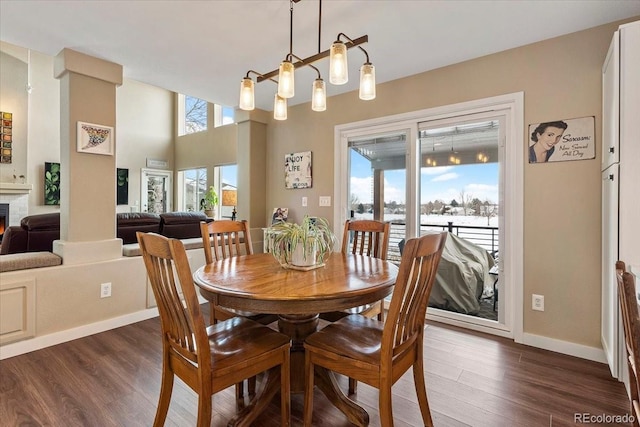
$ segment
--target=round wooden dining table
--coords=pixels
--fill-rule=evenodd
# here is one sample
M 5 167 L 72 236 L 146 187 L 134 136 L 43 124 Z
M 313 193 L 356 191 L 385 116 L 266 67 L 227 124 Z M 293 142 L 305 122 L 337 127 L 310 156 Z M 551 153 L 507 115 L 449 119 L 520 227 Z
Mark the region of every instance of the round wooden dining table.
M 194 273 L 194 280 L 204 298 L 218 305 L 239 310 L 278 315 L 278 329 L 291 337 L 291 392 L 304 392 L 304 338 L 319 329 L 319 313 L 337 311 L 380 301 L 392 292 L 398 270 L 397 266 L 390 262 L 367 256 L 352 254 L 332 253 L 326 258 L 323 266 L 306 271 L 282 267 L 271 254 L 262 253 L 223 259 L 203 266 Z M 368 425 L 368 415 L 365 410 L 346 397 L 340 390 L 332 372 L 316 371 L 315 382 L 332 403 L 346 414 L 350 421 L 359 425 Z M 279 381 L 266 381 L 276 387 Z

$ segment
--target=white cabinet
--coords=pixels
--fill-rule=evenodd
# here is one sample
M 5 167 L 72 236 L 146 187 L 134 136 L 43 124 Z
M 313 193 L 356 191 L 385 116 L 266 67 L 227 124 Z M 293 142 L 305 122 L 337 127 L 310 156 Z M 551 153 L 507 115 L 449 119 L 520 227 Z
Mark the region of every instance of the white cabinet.
M 640 21 L 623 25 L 615 33 L 603 67 L 602 160 L 602 315 L 601 340 L 613 377 L 623 378 L 625 369 L 624 354 L 614 264 L 616 260 L 623 260 L 629 265 L 640 265 L 640 126 L 638 122 L 640 118 Z

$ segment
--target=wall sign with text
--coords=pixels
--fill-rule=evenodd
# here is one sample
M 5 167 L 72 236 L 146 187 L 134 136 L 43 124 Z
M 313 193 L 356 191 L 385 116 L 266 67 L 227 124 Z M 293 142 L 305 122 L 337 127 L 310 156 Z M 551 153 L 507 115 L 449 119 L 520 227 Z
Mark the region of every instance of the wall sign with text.
M 291 153 L 285 154 L 285 188 L 290 189 L 312 188 L 312 154 L 311 150 L 306 152 Z
M 595 118 L 591 116 L 582 118 L 559 120 L 533 124 L 529 124 L 529 134 L 528 153 L 529 163 L 540 163 L 595 159 Z

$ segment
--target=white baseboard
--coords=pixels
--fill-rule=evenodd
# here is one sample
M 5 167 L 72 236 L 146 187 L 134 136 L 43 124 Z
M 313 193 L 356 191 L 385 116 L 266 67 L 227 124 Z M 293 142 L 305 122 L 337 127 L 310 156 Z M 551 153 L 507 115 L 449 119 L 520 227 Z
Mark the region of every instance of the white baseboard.
M 16 356 L 44 348 L 95 334 L 159 316 L 159 312 L 157 307 L 150 308 L 97 322 L 61 331 L 46 335 L 40 336 L 10 344 L 0 346 L 0 360 Z M 199 304 L 208 302 L 200 295 L 198 295 Z
M 524 333 L 522 343 L 528 345 L 547 350 L 602 363 L 607 363 L 604 351 L 603 349 L 569 342 L 532 334 Z
M 109 319 L 46 335 L 40 336 L 0 347 L 0 360 L 16 356 L 47 347 L 59 344 L 116 328 L 159 316 L 157 308 L 151 308 L 140 311 Z

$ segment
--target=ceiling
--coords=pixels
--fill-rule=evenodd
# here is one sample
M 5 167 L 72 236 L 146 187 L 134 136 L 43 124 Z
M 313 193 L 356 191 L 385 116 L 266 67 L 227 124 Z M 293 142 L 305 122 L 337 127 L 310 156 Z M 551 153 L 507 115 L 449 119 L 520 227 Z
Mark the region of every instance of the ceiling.
M 102 1 L 96 0 L 46 1 L 0 0 L 0 40 L 53 56 L 67 48 L 123 65 L 124 77 L 225 105 L 237 106 L 240 81 L 250 68 L 264 74 L 276 68 L 289 50 L 289 0 L 133 1 Z M 353 39 L 368 34 L 369 42 L 363 45 L 376 69 L 377 82 L 381 83 L 508 49 L 618 20 L 640 15 L 640 0 L 563 0 L 549 1 L 505 0 L 501 1 L 465 0 L 452 1 L 422 0 L 325 0 L 322 5 L 321 50 L 326 50 L 340 31 Z M 294 4 L 293 53 L 303 58 L 318 53 L 318 0 L 304 0 Z M 349 51 L 349 84 L 336 87 L 328 83 L 328 58 L 316 63 L 327 84 L 327 96 L 357 90 L 359 68 L 366 58 L 357 48 Z M 309 101 L 315 72 L 308 66 L 296 71 L 296 96 L 289 100 L 289 106 Z M 256 85 L 256 107 L 271 111 L 276 84 L 266 81 Z

